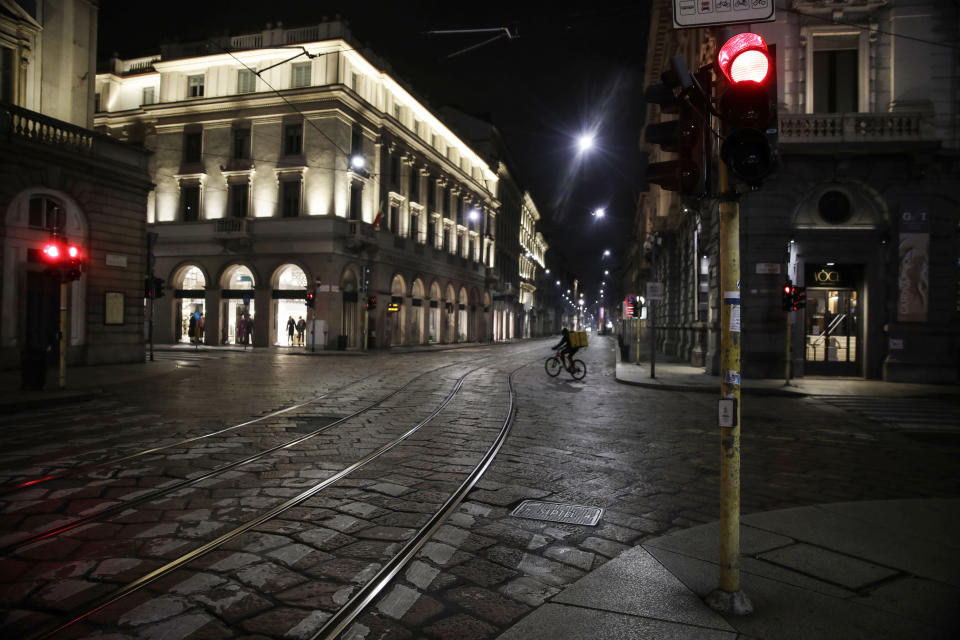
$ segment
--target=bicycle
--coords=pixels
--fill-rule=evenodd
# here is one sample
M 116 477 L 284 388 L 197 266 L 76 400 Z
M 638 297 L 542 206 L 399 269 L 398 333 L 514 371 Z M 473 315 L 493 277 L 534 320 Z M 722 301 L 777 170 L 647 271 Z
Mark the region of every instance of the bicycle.
M 557 377 L 562 369 L 566 369 L 575 380 L 581 380 L 586 374 L 586 364 L 581 360 L 573 358 L 570 369 L 564 366 L 563 357 L 560 350 L 556 354 L 548 358 L 545 363 L 545 371 L 552 377 Z

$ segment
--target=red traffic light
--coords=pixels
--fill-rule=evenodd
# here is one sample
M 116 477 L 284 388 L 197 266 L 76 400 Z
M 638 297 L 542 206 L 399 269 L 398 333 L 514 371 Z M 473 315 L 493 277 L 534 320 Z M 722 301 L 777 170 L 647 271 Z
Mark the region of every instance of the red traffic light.
M 80 252 L 79 248 L 74 245 L 67 246 L 67 252 L 68 256 L 72 259 L 76 259 L 80 257 Z
M 718 64 L 722 72 L 730 82 L 734 84 L 747 81 L 762 83 L 768 75 L 770 64 L 767 45 L 760 35 L 752 33 L 741 33 L 729 39 L 720 49 L 718 53 Z
M 62 256 L 62 252 L 60 244 L 50 242 L 52 243 L 45 244 L 42 250 L 42 254 L 44 261 L 53 263 L 61 261 Z

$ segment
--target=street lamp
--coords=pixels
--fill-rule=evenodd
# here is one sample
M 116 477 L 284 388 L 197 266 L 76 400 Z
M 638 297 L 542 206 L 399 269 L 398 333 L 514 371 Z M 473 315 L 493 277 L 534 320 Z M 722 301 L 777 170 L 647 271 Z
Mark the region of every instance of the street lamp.
M 611 253 L 609 249 L 605 249 L 607 250 L 604 250 L 603 255 L 604 258 L 608 257 L 612 254 Z
M 356 154 L 351 157 L 350 164 L 355 169 L 360 169 L 364 168 L 365 164 L 365 159 L 361 154 Z
M 605 214 L 605 209 L 601 207 L 593 211 L 591 215 L 596 219 L 604 218 Z
M 592 148 L 594 143 L 595 137 L 593 133 L 588 132 L 580 135 L 578 139 L 578 148 L 581 153 L 585 152 Z

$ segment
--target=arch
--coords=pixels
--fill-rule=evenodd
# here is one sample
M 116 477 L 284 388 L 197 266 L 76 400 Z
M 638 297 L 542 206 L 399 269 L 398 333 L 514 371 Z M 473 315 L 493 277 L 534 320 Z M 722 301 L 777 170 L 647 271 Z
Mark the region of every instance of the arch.
M 391 303 L 395 303 L 399 304 L 399 310 L 394 312 L 387 311 L 385 319 L 385 335 L 389 337 L 388 346 L 405 344 L 406 330 L 405 306 L 404 299 L 406 291 L 406 284 L 402 275 L 396 272 L 391 281 Z
M 824 228 L 837 229 L 879 229 L 888 228 L 891 224 L 891 215 L 885 200 L 874 188 L 858 180 L 837 178 L 817 183 L 796 198 L 791 218 L 792 227 L 796 229 Z
M 427 309 L 426 334 L 426 338 L 427 342 L 432 343 L 442 342 L 442 318 L 441 309 L 442 305 L 441 298 L 441 287 L 435 279 L 431 284 L 429 290 L 429 301 Z
M 188 342 L 195 339 L 196 342 L 205 342 L 207 310 L 206 305 L 206 287 L 209 280 L 205 269 L 200 265 L 193 263 L 183 263 L 175 267 L 170 278 L 170 282 L 173 288 L 181 291 L 180 295 L 175 299 L 173 306 L 173 337 L 175 342 Z M 191 317 L 195 318 L 191 332 Z M 203 318 L 202 326 L 199 318 Z
M 410 342 L 414 344 L 422 344 L 426 341 L 425 336 L 425 323 L 427 311 L 425 306 L 424 295 L 424 285 L 421 277 L 416 277 L 411 286 L 411 303 L 409 313 L 409 328 Z
M 2 281 L 2 296 L 6 309 L 16 311 L 3 314 L 0 334 L 14 339 L 3 347 L 24 348 L 47 348 L 50 337 L 59 331 L 59 286 L 52 286 L 52 280 L 42 275 L 43 265 L 28 261 L 29 252 L 48 239 L 53 220 L 62 220 L 62 229 L 68 240 L 89 251 L 89 226 L 86 215 L 78 203 L 68 193 L 40 186 L 31 186 L 18 192 L 7 205 L 4 220 L 5 229 L 3 238 L 4 274 Z M 68 312 L 67 343 L 70 348 L 86 344 L 87 316 L 86 305 L 87 273 L 83 273 L 81 277 L 68 285 Z
M 443 342 L 452 343 L 456 341 L 456 333 L 455 329 L 456 325 L 456 300 L 455 291 L 452 283 L 448 283 L 444 292 L 444 335 Z
M 258 279 L 253 270 L 244 263 L 233 263 L 226 266 L 221 273 L 219 280 L 221 289 L 220 340 L 220 344 L 250 344 L 252 333 L 244 328 L 251 320 L 256 325 L 256 313 L 254 293 Z M 266 330 L 266 321 L 260 324 Z
M 271 287 L 274 291 L 270 305 L 268 337 L 273 345 L 284 346 L 305 346 L 306 332 L 302 334 L 295 329 L 300 320 L 309 314 L 303 302 L 303 295 L 311 282 L 304 268 L 295 263 L 285 263 L 275 268 L 270 278 Z M 290 320 L 293 320 L 294 334 L 289 334 Z

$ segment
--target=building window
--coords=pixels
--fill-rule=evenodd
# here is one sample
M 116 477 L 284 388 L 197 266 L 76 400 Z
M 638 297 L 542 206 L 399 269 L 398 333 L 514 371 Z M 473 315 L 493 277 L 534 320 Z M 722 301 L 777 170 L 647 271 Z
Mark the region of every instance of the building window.
M 465 204 L 463 196 L 457 197 L 456 216 L 457 224 L 464 225 L 464 204 Z
M 249 184 L 245 183 L 229 184 L 229 202 L 230 216 L 236 218 L 243 218 L 247 217 L 248 211 L 249 189 Z
M 395 119 L 400 120 L 401 118 L 401 108 L 399 104 L 395 103 L 393 106 L 393 115 Z
M 181 186 L 181 217 L 183 222 L 193 222 L 199 220 L 200 198 L 200 189 L 199 185 Z
M 363 133 L 362 128 L 355 123 L 352 128 L 351 137 L 351 156 L 363 155 Z
M 303 129 L 302 124 L 291 124 L 284 126 L 284 155 L 298 155 L 302 153 L 302 143 Z
M 155 95 L 155 87 L 144 87 L 142 91 L 142 105 L 150 105 L 155 104 L 156 100 Z
M 362 220 L 362 200 L 363 184 L 360 182 L 353 182 L 351 185 L 349 211 L 349 220 Z
M 184 137 L 184 154 L 183 159 L 184 163 L 200 163 L 202 160 L 202 132 L 187 132 Z
M 358 92 L 359 81 L 359 77 L 357 73 L 351 73 L 351 88 L 354 92 Z
M 390 232 L 396 234 L 398 233 L 399 227 L 400 210 L 398 205 L 393 204 L 389 206 L 387 226 Z
M 238 71 L 238 93 L 250 93 L 256 91 L 256 76 L 253 71 L 246 69 L 242 69 Z
M 465 240 L 463 232 L 459 232 L 457 235 L 457 246 L 456 250 L 459 255 L 465 257 L 466 253 L 466 249 Z
M 250 129 L 233 129 L 233 159 L 238 160 L 246 160 L 250 158 L 250 139 L 251 141 Z
M 419 217 L 419 213 L 411 210 L 410 219 L 410 237 L 416 242 L 420 243 Z
M 430 214 L 427 220 L 427 242 L 432 246 L 436 246 L 437 241 L 436 232 L 436 217 Z
M 283 217 L 298 217 L 300 211 L 301 189 L 301 180 L 288 180 L 281 182 L 281 213 Z
M 813 76 L 814 86 L 814 113 L 834 113 L 857 112 L 859 87 L 858 76 L 858 52 L 855 48 L 844 50 L 819 50 L 814 52 Z
M 94 113 L 101 113 L 101 93 L 97 92 L 94 97 Z
M 443 190 L 441 197 L 442 199 L 443 217 L 450 219 L 450 205 L 451 193 L 449 187 Z
M 14 53 L 13 49 L 6 47 L 0 47 L 0 102 L 13 103 L 14 74 Z
M 29 202 L 28 225 L 30 228 L 49 230 L 57 226 L 62 228 L 64 224 L 62 204 L 57 200 L 42 196 L 31 197 Z
M 192 75 L 187 77 L 187 97 L 190 98 L 204 97 L 204 83 L 205 77 L 202 75 Z
M 304 62 L 302 63 L 296 63 L 292 64 L 292 78 L 291 85 L 293 88 L 306 87 L 311 85 L 311 72 L 312 62 Z
M 401 167 L 399 154 L 393 152 L 390 157 L 390 170 L 391 174 L 389 183 L 392 190 L 399 191 Z

